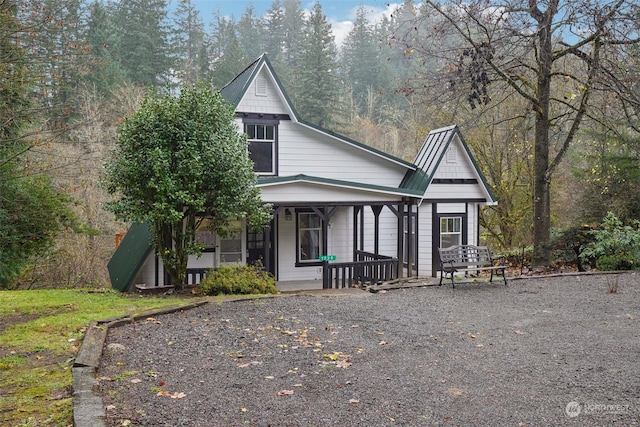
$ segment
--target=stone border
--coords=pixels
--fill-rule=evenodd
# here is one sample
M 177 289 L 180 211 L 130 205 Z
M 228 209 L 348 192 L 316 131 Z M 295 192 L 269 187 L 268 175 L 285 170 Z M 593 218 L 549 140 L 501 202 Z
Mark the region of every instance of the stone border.
M 179 311 L 192 309 L 208 303 L 208 299 L 177 306 L 171 306 L 132 316 L 128 315 L 120 316 L 98 321 L 91 321 L 73 365 L 72 370 L 73 406 L 73 425 L 77 427 L 105 427 L 104 421 L 106 414 L 102 399 L 99 393 L 98 382 L 96 378 L 96 374 L 100 364 L 103 348 L 109 329 L 115 327 L 134 322 L 158 315 L 173 313 Z

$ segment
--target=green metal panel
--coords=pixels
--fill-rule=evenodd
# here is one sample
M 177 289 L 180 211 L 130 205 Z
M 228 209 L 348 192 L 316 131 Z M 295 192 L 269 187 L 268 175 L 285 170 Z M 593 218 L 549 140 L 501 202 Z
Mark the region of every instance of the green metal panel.
M 112 286 L 112 288 L 121 292 L 127 291 L 153 248 L 152 240 L 153 233 L 148 223 L 141 224 L 133 224 L 129 229 L 107 265 Z

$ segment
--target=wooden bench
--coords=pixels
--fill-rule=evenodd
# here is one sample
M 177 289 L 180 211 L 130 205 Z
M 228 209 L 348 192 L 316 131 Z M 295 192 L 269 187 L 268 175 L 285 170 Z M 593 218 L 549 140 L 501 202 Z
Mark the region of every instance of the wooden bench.
M 505 285 L 507 285 L 507 280 L 505 275 L 505 271 L 507 267 L 499 258 L 494 260 L 492 257 L 488 247 L 484 246 L 464 245 L 458 245 L 445 248 L 438 248 L 440 260 L 440 270 L 441 272 L 439 285 L 442 285 L 443 278 L 450 275 L 453 288 L 455 288 L 454 275 L 457 272 L 465 272 L 465 276 L 470 271 L 491 271 L 490 283 L 493 280 L 494 272 L 503 278 Z

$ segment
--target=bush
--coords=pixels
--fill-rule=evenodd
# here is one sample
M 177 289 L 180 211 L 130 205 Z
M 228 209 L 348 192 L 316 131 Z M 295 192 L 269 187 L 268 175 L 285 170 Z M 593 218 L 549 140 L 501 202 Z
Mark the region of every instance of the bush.
M 595 266 L 600 270 L 640 270 L 640 222 L 634 220 L 631 225 L 623 225 L 621 220 L 616 217 L 612 212 L 609 212 L 603 221 L 600 227 L 589 232 L 595 240 L 583 249 L 580 255 L 583 262 L 592 263 L 595 261 Z
M 238 294 L 274 294 L 278 293 L 273 276 L 267 272 L 263 271 L 260 265 L 227 265 L 210 270 L 202 281 L 197 286 L 198 293 L 205 295 Z

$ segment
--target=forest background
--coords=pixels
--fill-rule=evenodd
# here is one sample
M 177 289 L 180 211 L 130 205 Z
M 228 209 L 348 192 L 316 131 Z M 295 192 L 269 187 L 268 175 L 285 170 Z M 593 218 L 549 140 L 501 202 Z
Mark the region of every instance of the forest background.
M 428 25 L 426 4 L 406 0 L 392 15 L 370 20 L 365 7 L 359 7 L 351 29 L 339 47 L 319 1 L 309 11 L 302 8 L 301 0 L 274 0 L 266 14 L 258 15 L 250 2 L 238 20 L 215 13 L 205 21 L 191 0 L 180 0 L 174 9 L 164 0 L 85 1 L 81 0 L 0 0 L 0 75 L 2 139 L 0 149 L 0 236 L 5 244 L 0 250 L 0 286 L 10 288 L 109 286 L 106 265 L 115 248 L 115 233 L 127 230 L 127 224 L 118 223 L 104 208 L 109 199 L 101 184 L 104 162 L 114 144 L 122 118 L 135 111 L 149 90 L 177 92 L 182 87 L 202 80 L 221 88 L 265 51 L 301 117 L 308 121 L 404 159 L 410 162 L 430 130 L 457 123 L 500 203 L 481 212 L 482 240 L 497 252 L 521 253 L 531 247 L 534 198 L 534 120 L 530 104 L 505 92 L 498 102 L 474 102 L 466 97 L 453 96 L 452 80 L 445 77 L 452 65 L 436 57 L 420 58 L 405 36 L 419 25 Z M 595 116 L 587 117 L 555 173 L 551 189 L 552 232 L 556 246 L 568 243 L 579 232 L 599 224 L 610 210 L 624 222 L 640 217 L 640 158 L 637 115 L 612 107 L 605 94 L 592 101 L 607 118 L 607 126 Z M 623 57 L 630 76 L 629 86 L 637 98 L 640 54 Z M 554 97 L 570 100 L 581 94 L 569 82 L 552 88 Z M 566 132 L 560 122 L 553 128 L 550 151 L 560 151 L 559 136 Z M 451 37 L 442 46 L 454 50 L 459 40 Z

